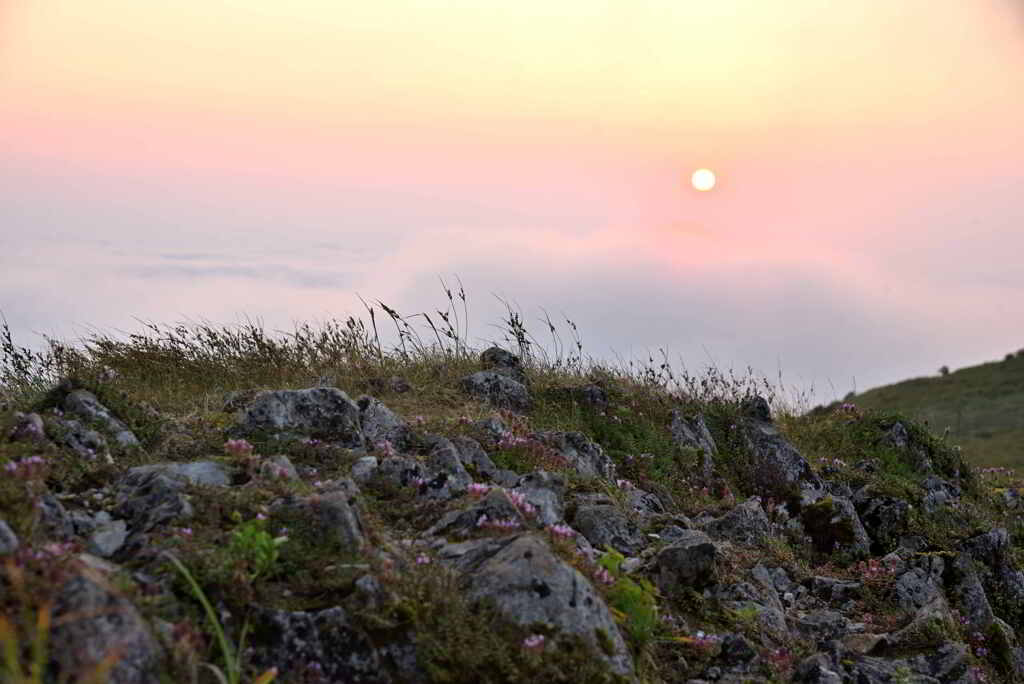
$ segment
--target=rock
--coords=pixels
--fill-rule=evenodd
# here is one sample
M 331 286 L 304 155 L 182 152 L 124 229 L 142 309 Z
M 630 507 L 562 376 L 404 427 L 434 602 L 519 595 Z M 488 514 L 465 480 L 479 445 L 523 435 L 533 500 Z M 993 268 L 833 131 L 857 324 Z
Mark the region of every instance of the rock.
M 246 649 L 246 658 L 258 672 L 275 666 L 283 680 L 366 683 L 381 683 L 395 681 L 382 667 L 379 656 L 370 639 L 353 625 L 342 608 L 337 606 L 314 612 L 258 609 L 252 619 L 251 645 Z
M 128 535 L 127 523 L 123 520 L 115 520 L 98 527 L 90 536 L 87 543 L 87 548 L 90 553 L 103 558 L 110 558 L 124 545 Z
M 525 534 L 493 540 L 480 540 L 467 552 L 454 561 L 467 597 L 472 601 L 489 600 L 506 619 L 523 626 L 544 625 L 559 632 L 578 637 L 592 648 L 595 656 L 606 662 L 612 671 L 627 677 L 633 675 L 632 657 L 610 611 L 590 582 L 576 569 L 568 565 L 552 552 L 545 542 L 532 535 Z
M 882 654 L 889 652 L 899 652 L 912 651 L 938 647 L 946 643 L 952 635 L 957 634 L 957 629 L 946 601 L 942 596 L 939 596 L 918 610 L 910 623 L 896 632 L 890 634 L 878 644 L 873 653 Z
M 906 501 L 888 496 L 880 496 L 869 487 L 865 487 L 854 494 L 853 501 L 861 521 L 871 540 L 871 552 L 877 556 L 898 548 L 901 537 L 908 531 L 910 506 Z
M 430 475 L 426 484 L 420 487 L 420 494 L 432 499 L 445 501 L 465 494 L 472 479 L 460 460 L 459 453 L 454 444 L 446 438 L 440 437 L 431 437 L 427 441 L 429 451 L 426 462 Z
M 15 416 L 16 421 L 8 435 L 8 440 L 12 442 L 27 441 L 42 442 L 46 440 L 45 427 L 42 418 L 36 413 L 30 413 L 26 414 L 16 411 Z
M 271 513 L 275 520 L 285 523 L 292 531 L 293 536 L 305 535 L 309 542 L 321 547 L 327 544 L 344 553 L 361 551 L 366 543 L 364 527 L 357 507 L 354 492 L 358 491 L 355 483 L 339 483 L 339 489 L 312 495 L 301 500 L 287 500 L 272 506 Z
M 655 562 L 657 583 L 665 591 L 675 591 L 682 587 L 687 586 L 699 589 L 713 581 L 719 554 L 715 546 L 705 533 L 695 530 L 685 530 L 683 534 L 674 538 L 671 544 L 659 551 Z
M 147 532 L 158 526 L 173 521 L 191 518 L 194 509 L 182 491 L 190 480 L 188 475 L 173 466 L 184 466 L 189 464 L 163 464 L 172 467 L 152 466 L 143 466 L 131 469 L 116 485 L 114 515 L 127 521 L 132 532 Z M 204 474 L 199 477 L 213 477 L 212 472 L 202 469 L 185 471 L 195 475 L 197 471 Z
M 390 443 L 394 449 L 403 450 L 409 447 L 412 431 L 402 418 L 378 400 L 369 396 L 362 396 L 357 399 L 356 403 L 359 408 L 361 430 L 367 444 L 376 449 L 385 442 Z
M 831 610 L 815 610 L 797 618 L 793 621 L 795 632 L 816 643 L 841 639 L 849 632 L 849 622 L 842 614 Z
M 488 418 L 478 421 L 473 424 L 474 428 L 478 431 L 480 437 L 491 447 L 495 446 L 502 438 L 508 430 L 502 420 L 494 415 Z
M 627 509 L 642 519 L 646 519 L 654 515 L 663 515 L 668 511 L 659 497 L 652 493 L 634 487 L 627 490 L 625 504 Z
M 230 436 L 239 437 L 263 433 L 294 436 L 305 436 L 324 440 L 345 448 L 358 448 L 364 446 L 364 439 L 360 427 L 360 409 L 342 390 L 330 386 L 297 390 L 276 390 L 259 392 L 242 408 L 237 424 L 229 432 Z
M 494 345 L 481 353 L 481 361 L 484 368 L 486 370 L 504 375 L 523 385 L 527 385 L 527 380 L 523 366 L 519 357 Z
M 586 478 L 602 477 L 608 479 L 614 479 L 615 471 L 615 465 L 611 458 L 605 454 L 601 447 L 579 432 L 543 431 L 532 435 L 547 446 L 557 451 L 576 473 Z
M 827 553 L 842 550 L 860 557 L 867 556 L 870 551 L 870 540 L 861 522 L 851 501 L 842 497 L 834 496 L 826 496 L 808 505 L 803 506 L 801 510 L 801 520 L 806 534 L 810 536 L 816 549 L 820 552 Z
M 969 554 L 960 552 L 947 565 L 947 571 L 944 579 L 947 586 L 947 595 L 958 606 L 971 629 L 984 632 L 993 622 L 995 617 L 973 560 Z
M 126 425 L 112 414 L 104 405 L 99 402 L 95 395 L 85 389 L 78 389 L 68 393 L 64 399 L 63 406 L 66 412 L 77 414 L 88 422 L 101 424 L 114 438 L 117 443 L 125 447 L 139 446 L 139 441 L 132 431 L 128 429 Z
M 472 395 L 487 399 L 494 408 L 506 408 L 518 412 L 528 411 L 532 405 L 532 401 L 525 385 L 504 374 L 494 371 L 478 371 L 463 379 L 461 383 L 463 390 Z
M 367 484 L 379 490 L 382 488 L 396 490 L 412 487 L 419 489 L 424 486 L 427 480 L 428 472 L 424 465 L 415 459 L 402 456 L 391 456 L 381 460 Z
M 740 634 L 726 634 L 722 640 L 719 656 L 719 660 L 727 666 L 735 667 L 735 666 L 748 663 L 757 657 L 757 652 L 753 646 L 747 638 Z
M 0 519 L 0 556 L 10 555 L 16 551 L 19 545 L 19 541 L 16 535 L 4 519 Z
M 351 476 L 354 481 L 360 485 L 364 485 L 372 479 L 378 467 L 379 463 L 377 458 L 373 456 L 365 456 L 356 460 L 351 469 Z
M 770 534 L 770 523 L 758 499 L 753 497 L 738 505 L 721 517 L 713 520 L 703 525 L 703 530 L 712 537 L 749 545 L 756 545 L 764 542 Z
M 289 458 L 283 454 L 278 454 L 266 458 L 260 463 L 259 470 L 260 476 L 266 479 L 285 480 L 300 480 L 299 475 L 295 467 Z
M 813 576 L 808 581 L 811 594 L 829 603 L 840 603 L 859 598 L 862 592 L 862 584 L 854 581 L 845 581 L 829 577 Z
M 484 480 L 493 482 L 498 476 L 499 470 L 487 453 L 477 441 L 471 438 L 463 436 L 457 436 L 451 440 L 458 452 L 459 459 L 463 465 L 470 473 L 482 476 Z
M 572 393 L 581 403 L 599 410 L 603 410 L 607 408 L 609 404 L 609 398 L 607 393 L 603 388 L 598 385 L 591 383 L 573 389 Z
M 131 468 L 122 483 L 129 483 L 140 481 L 153 473 L 160 473 L 185 483 L 203 486 L 228 486 L 232 481 L 224 465 L 215 461 L 203 460 L 204 461 L 159 463 Z
M 109 448 L 105 437 L 95 430 L 87 428 L 78 420 L 71 419 L 53 418 L 54 424 L 58 426 L 60 433 L 56 441 L 60 444 L 69 448 L 82 458 L 92 461 L 99 458 L 109 463 L 113 462 L 109 452 Z
M 618 507 L 610 505 L 589 505 L 578 507 L 572 521 L 573 527 L 586 537 L 591 544 L 600 549 L 610 547 L 628 556 L 636 555 L 642 550 L 648 541 L 636 524 L 625 515 Z
M 164 655 L 160 645 L 135 607 L 127 599 L 111 590 L 110 583 L 95 570 L 83 566 L 80 572 L 65 582 L 58 591 L 54 608 L 49 652 L 55 677 L 76 677 L 94 668 L 108 656 L 113 656 L 113 665 L 105 681 L 115 684 L 157 684 L 161 681 L 159 674 Z
M 680 447 L 699 450 L 702 455 L 702 475 L 705 482 L 709 484 L 713 479 L 715 472 L 714 458 L 717 453 L 717 447 L 710 432 L 705 423 L 703 415 L 699 413 L 687 418 L 678 409 L 674 409 L 671 414 L 671 420 L 669 428 L 673 441 Z
M 745 411 L 746 418 L 738 426 L 745 442 L 750 461 L 745 474 L 749 484 L 757 494 L 785 501 L 798 496 L 801 485 L 809 485 L 818 489 L 823 489 L 821 481 L 813 472 L 808 463 L 792 444 L 787 441 L 770 421 L 770 413 L 763 398 L 755 397 L 748 401 Z
M 892 594 L 897 604 L 905 611 L 914 612 L 943 595 L 943 574 L 946 567 L 942 557 L 934 555 L 927 555 L 914 559 L 915 566 L 899 576 L 893 584 Z
M 483 530 L 494 529 L 511 533 L 517 532 L 530 525 L 537 519 L 526 516 L 514 503 L 507 490 L 495 488 L 490 491 L 478 502 L 466 509 L 451 511 L 442 516 L 440 520 L 427 530 L 427 536 L 450 536 L 465 537 Z
M 521 493 L 525 497 L 526 501 L 536 509 L 535 518 L 538 523 L 545 526 L 556 524 L 562 521 L 564 517 L 564 510 L 563 497 L 566 487 L 566 481 L 564 476 L 558 473 L 550 473 L 546 471 L 537 471 L 520 477 L 515 481 L 514 490 Z
M 925 494 L 922 499 L 922 506 L 928 514 L 934 513 L 944 506 L 950 505 L 960 500 L 961 488 L 931 474 L 922 482 L 922 486 L 925 490 Z
M 39 505 L 40 523 L 46 538 L 60 541 L 64 541 L 72 538 L 75 534 L 74 519 L 56 497 L 51 492 L 47 492 L 40 498 Z

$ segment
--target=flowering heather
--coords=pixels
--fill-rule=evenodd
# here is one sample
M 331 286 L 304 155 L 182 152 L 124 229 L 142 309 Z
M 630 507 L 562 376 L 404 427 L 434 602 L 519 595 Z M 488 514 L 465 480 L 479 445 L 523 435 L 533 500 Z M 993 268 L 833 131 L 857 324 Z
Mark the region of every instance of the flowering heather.
M 545 637 L 541 634 L 534 634 L 525 638 L 523 642 L 523 648 L 530 650 L 537 650 L 543 647 L 545 642 Z
M 507 496 L 514 506 L 526 517 L 531 517 L 536 514 L 536 509 L 533 505 L 526 501 L 525 495 L 520 492 L 512 490 L 514 491 L 506 491 Z
M 575 536 L 575 531 L 567 525 L 563 524 L 555 524 L 548 527 L 548 529 L 553 537 L 557 539 L 561 538 L 564 539 L 569 539 Z
M 487 494 L 490 490 L 492 486 L 482 483 L 473 482 L 468 485 L 468 491 L 470 495 L 479 497 Z
M 245 439 L 228 439 L 224 445 L 224 450 L 228 455 L 238 457 L 245 457 L 251 455 L 253 451 L 253 445 Z

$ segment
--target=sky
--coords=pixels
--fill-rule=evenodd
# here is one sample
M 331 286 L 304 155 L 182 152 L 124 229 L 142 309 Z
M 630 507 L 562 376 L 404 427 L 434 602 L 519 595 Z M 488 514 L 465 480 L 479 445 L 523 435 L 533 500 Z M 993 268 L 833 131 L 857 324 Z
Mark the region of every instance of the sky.
M 663 0 L 375 0 L 177 0 L 5 0 L 0 6 L 0 310 L 20 344 L 39 347 L 43 334 L 71 341 L 97 331 L 116 335 L 139 330 L 139 321 L 236 323 L 249 317 L 274 330 L 361 313 L 360 296 L 409 314 L 446 307 L 439 279 L 462 279 L 469 301 L 469 338 L 481 348 L 497 337 L 506 299 L 533 323 L 544 313 L 576 322 L 586 352 L 598 359 L 640 358 L 661 347 L 691 372 L 709 365 L 755 370 L 830 400 L 856 390 L 994 359 L 1024 346 L 1024 3 L 1015 0 L 863 0 L 857 3 Z M 719 184 L 707 193 L 690 188 L 689 175 L 699 166 L 715 170 Z

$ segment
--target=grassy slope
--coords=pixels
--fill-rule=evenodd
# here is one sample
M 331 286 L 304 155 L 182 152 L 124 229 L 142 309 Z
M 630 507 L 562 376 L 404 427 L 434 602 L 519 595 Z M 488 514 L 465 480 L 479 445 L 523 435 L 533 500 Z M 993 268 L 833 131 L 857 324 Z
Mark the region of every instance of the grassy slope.
M 75 375 L 135 431 L 144 447 L 115 453 L 115 466 L 84 462 L 57 447 L 0 442 L 0 465 L 40 453 L 47 463 L 38 477 L 22 484 L 11 479 L 0 482 L 0 514 L 33 549 L 46 540 L 36 533 L 35 486 L 88 502 L 93 491 L 116 480 L 128 467 L 142 463 L 216 458 L 240 472 L 251 465 L 224 451 L 224 429 L 233 419 L 223 408 L 225 392 L 258 388 L 307 387 L 326 375 L 351 394 L 370 392 L 422 430 L 450 436 L 473 433 L 469 423 L 496 413 L 458 390 L 459 379 L 479 367 L 477 352 L 466 348 L 459 321 L 438 330 L 428 350 L 399 317 L 394 320 L 409 351 L 381 352 L 374 330 L 351 319 L 316 331 L 302 329 L 286 340 L 272 340 L 255 326 L 231 330 L 163 328 L 125 343 L 94 336 L 81 351 L 53 349 L 45 359 L 18 348 L 0 330 L 0 436 L 12 426 L 14 409 L 50 411 L 51 400 L 39 389 L 61 375 Z M 771 388 L 758 381 L 714 372 L 700 378 L 678 377 L 655 361 L 615 372 L 584 361 L 579 340 L 543 360 L 529 357 L 530 343 L 518 315 L 511 313 L 503 328 L 504 346 L 527 357 L 535 406 L 526 418 L 504 417 L 516 435 L 540 429 L 580 430 L 595 439 L 617 463 L 619 475 L 660 496 L 672 513 L 719 515 L 733 507 L 733 497 L 701 489 L 697 458 L 686 459 L 667 438 L 666 425 L 672 407 L 704 412 L 720 448 L 719 462 L 728 481 L 743 496 L 742 480 L 734 473 L 745 453 L 730 437 L 740 399 L 755 391 L 772 397 Z M 347 559 L 307 541 L 294 525 L 271 570 L 256 576 L 250 558 L 231 541 L 278 497 L 314 495 L 317 482 L 346 476 L 356 455 L 334 447 L 257 443 L 254 458 L 285 452 L 297 467 L 317 467 L 317 474 L 292 482 L 254 477 L 215 496 L 193 487 L 195 511 L 187 537 L 175 525 L 159 531 L 156 542 L 173 547 L 207 594 L 242 613 L 252 604 L 291 610 L 313 610 L 354 600 L 353 579 L 373 557 Z M 367 616 L 352 612 L 365 630 L 410 630 L 426 667 L 436 681 L 541 681 L 577 681 L 587 663 L 574 656 L 551 653 L 541 660 L 517 647 L 525 635 L 484 614 L 473 613 L 448 584 L 452 581 L 437 565 L 406 561 L 400 574 L 375 565 L 373 570 L 397 599 Z M 776 408 L 780 427 L 817 469 L 843 462 L 842 477 L 918 503 L 922 494 L 918 479 L 879 438 L 892 419 L 836 412 L 799 418 Z M 691 631 L 748 631 L 756 643 L 759 634 L 749 624 L 693 597 L 658 597 L 657 612 L 670 620 L 657 624 L 652 635 L 627 629 L 642 682 L 682 681 L 697 674 L 709 655 L 692 644 Z M 785 566 L 797 580 L 823 572 L 854 580 L 859 570 L 796 539 L 778 539 L 761 549 L 737 549 L 722 569 L 735 582 L 756 563 Z M 429 510 L 411 493 L 365 489 L 364 504 L 371 543 L 401 553 L 398 538 L 413 537 L 444 510 Z M 937 524 L 923 515 L 913 519 L 911 531 L 928 537 L 937 548 L 947 548 L 955 536 L 1000 525 L 1011 527 L 1015 540 L 1024 536 L 985 493 Z M 159 617 L 190 633 L 206 633 L 195 643 L 211 643 L 208 624 L 180 577 L 174 587 L 175 600 L 134 598 L 149 617 Z M 24 596 L 0 596 L 0 613 L 28 615 L 18 623 L 24 640 L 33 614 L 48 604 L 55 581 L 28 559 Z M 494 450 L 495 461 L 523 472 L 547 465 L 544 451 L 532 445 Z M 592 381 L 607 389 L 611 405 L 607 412 L 589 410 L 568 398 L 565 389 Z M 185 644 L 168 671 L 168 681 L 181 681 L 198 660 L 222 661 L 214 650 Z M 905 621 L 878 592 L 868 592 L 858 609 L 894 626 Z M 409 381 L 412 391 L 395 393 L 383 381 L 395 373 Z M 808 645 L 794 644 L 791 659 L 777 665 L 780 680 Z M 882 465 L 874 476 L 851 466 L 862 458 Z M 448 510 L 468 505 L 468 497 L 443 504 Z M 271 513 L 268 530 L 277 535 L 279 522 Z M 690 664 L 689 672 L 679 663 L 680 648 Z M 614 602 L 610 586 L 598 586 Z M 570 477 L 570 491 L 583 486 Z M 666 518 L 645 532 L 658 532 Z M 567 562 L 579 562 L 563 548 Z
M 849 399 L 862 409 L 871 409 L 883 412 L 899 412 L 927 424 L 933 433 L 941 435 L 948 426 L 952 443 L 961 445 L 968 460 L 980 466 L 1024 467 L 1024 354 L 1016 354 L 1004 361 L 987 363 L 961 369 L 944 376 L 913 379 L 867 391 Z

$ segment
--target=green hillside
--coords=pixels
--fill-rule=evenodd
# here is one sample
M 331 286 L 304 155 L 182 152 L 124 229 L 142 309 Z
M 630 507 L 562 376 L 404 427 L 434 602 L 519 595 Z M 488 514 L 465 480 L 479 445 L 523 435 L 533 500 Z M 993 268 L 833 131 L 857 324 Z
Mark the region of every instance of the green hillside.
M 862 409 L 874 409 L 884 412 L 898 412 L 925 423 L 934 434 L 941 435 L 949 428 L 948 441 L 961 446 L 968 460 L 980 466 L 1024 467 L 1024 350 L 1015 354 L 1009 354 L 1003 361 L 986 363 L 931 377 L 917 378 L 877 388 L 845 398 Z

